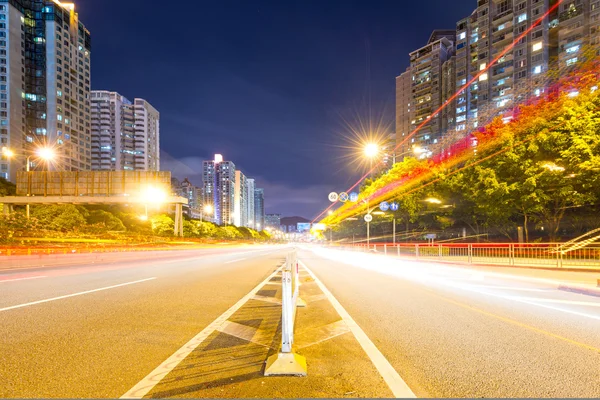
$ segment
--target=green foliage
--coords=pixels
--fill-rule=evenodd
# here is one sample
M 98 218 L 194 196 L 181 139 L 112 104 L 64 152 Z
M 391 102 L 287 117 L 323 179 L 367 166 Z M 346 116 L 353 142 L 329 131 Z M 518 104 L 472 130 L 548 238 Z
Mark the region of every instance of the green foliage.
M 242 239 L 243 237 L 242 235 L 235 226 L 223 226 L 219 228 L 217 233 L 217 237 L 221 239 L 226 239 L 230 240 L 235 239 Z
M 162 236 L 172 236 L 174 233 L 174 223 L 173 219 L 166 215 L 160 214 L 162 215 L 157 215 L 153 217 L 150 221 L 151 223 L 152 231 L 155 235 Z
M 10 182 L 4 178 L 0 178 L 0 196 L 14 196 L 16 193 L 16 185 Z
M 45 205 L 31 206 L 31 217 L 37 219 L 40 225 L 46 229 L 63 232 L 76 231 L 80 229 L 86 225 L 86 219 L 87 211 L 81 207 L 70 204 L 60 204 L 58 205 Z
M 122 221 L 112 213 L 102 210 L 94 210 L 89 212 L 87 219 L 87 223 L 91 225 L 97 225 L 105 230 L 112 231 L 125 231 L 126 229 Z

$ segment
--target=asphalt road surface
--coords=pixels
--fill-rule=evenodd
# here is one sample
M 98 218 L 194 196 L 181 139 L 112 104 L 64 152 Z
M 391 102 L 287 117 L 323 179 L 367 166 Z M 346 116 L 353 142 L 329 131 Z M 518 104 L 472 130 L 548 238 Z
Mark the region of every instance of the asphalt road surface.
M 419 397 L 600 397 L 600 298 L 557 290 L 554 279 L 581 281 L 583 276 L 600 278 L 600 274 L 563 273 L 507 268 L 462 268 L 433 263 L 420 263 L 352 252 L 320 249 L 300 252 L 300 258 L 323 282 L 363 329 L 413 391 Z
M 554 280 L 588 280 L 599 274 L 561 274 L 545 271 L 492 268 L 478 269 L 393 259 L 379 256 L 307 247 L 298 252 L 301 261 L 333 295 L 417 397 L 600 397 L 600 298 L 558 290 Z M 104 264 L 66 266 L 0 271 L 0 397 L 58 397 L 81 398 L 120 397 L 272 274 L 285 255 L 286 246 L 251 249 L 181 252 L 169 258 L 126 260 Z M 351 332 L 330 340 L 339 358 L 345 345 L 355 357 L 370 361 L 349 340 Z M 375 395 L 390 397 L 390 391 L 384 386 Z M 327 361 L 327 353 L 319 354 L 321 364 Z M 311 397 L 311 392 L 295 394 L 299 397 Z M 310 312 L 320 309 L 309 305 Z

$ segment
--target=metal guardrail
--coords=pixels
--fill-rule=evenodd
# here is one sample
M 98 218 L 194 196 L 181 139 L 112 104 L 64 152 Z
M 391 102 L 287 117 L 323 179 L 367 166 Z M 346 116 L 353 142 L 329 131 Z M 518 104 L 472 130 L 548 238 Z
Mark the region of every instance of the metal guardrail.
M 360 244 L 349 247 L 358 251 L 368 251 L 401 257 L 412 257 L 419 260 L 430 260 L 471 264 L 483 264 L 532 267 L 586 269 L 600 269 L 600 246 L 590 246 L 573 250 L 565 253 L 561 248 L 562 244 L 482 244 L 478 243 L 460 244 L 436 244 L 419 243 L 415 244 L 375 244 L 368 246 Z
M 306 358 L 293 352 L 294 335 L 294 331 L 296 312 L 297 307 L 301 307 L 307 304 L 299 298 L 299 268 L 296 249 L 287 254 L 285 263 L 282 269 L 282 331 L 281 350 L 267 359 L 264 375 L 269 376 L 286 375 L 303 376 L 307 375 Z

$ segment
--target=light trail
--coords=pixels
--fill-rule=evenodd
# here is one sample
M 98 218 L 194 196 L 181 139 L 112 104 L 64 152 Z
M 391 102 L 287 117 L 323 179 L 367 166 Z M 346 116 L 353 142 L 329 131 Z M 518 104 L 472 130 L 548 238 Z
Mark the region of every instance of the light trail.
M 407 141 L 417 133 L 428 123 L 430 119 L 436 116 L 448 106 L 465 90 L 472 84 L 478 80 L 482 75 L 486 73 L 503 57 L 516 46 L 518 42 L 524 38 L 547 17 L 559 7 L 565 0 L 558 0 L 556 4 L 549 8 L 544 14 L 531 24 L 531 26 L 521 34 L 484 68 L 480 70 L 477 74 L 457 91 L 441 106 L 436 110 L 423 122 L 419 125 L 401 142 L 394 147 L 394 152 Z M 370 169 L 367 173 L 350 188 L 345 191 L 349 192 L 357 186 L 370 174 L 382 165 L 384 161 L 379 161 L 375 166 Z M 333 203 L 312 220 L 313 224 L 337 203 Z

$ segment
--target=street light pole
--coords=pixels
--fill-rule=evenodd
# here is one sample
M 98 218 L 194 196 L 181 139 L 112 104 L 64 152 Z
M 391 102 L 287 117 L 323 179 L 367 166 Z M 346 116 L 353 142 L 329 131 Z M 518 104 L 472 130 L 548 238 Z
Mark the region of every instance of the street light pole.
M 28 155 L 26 159 L 26 163 L 27 181 L 27 197 L 31 196 L 30 195 L 30 174 L 29 176 L 30 168 L 30 159 L 31 155 Z M 29 219 L 30 217 L 30 206 L 28 202 L 26 205 L 26 218 Z
M 393 243 L 395 246 L 396 240 L 396 220 L 394 216 L 393 223 Z

